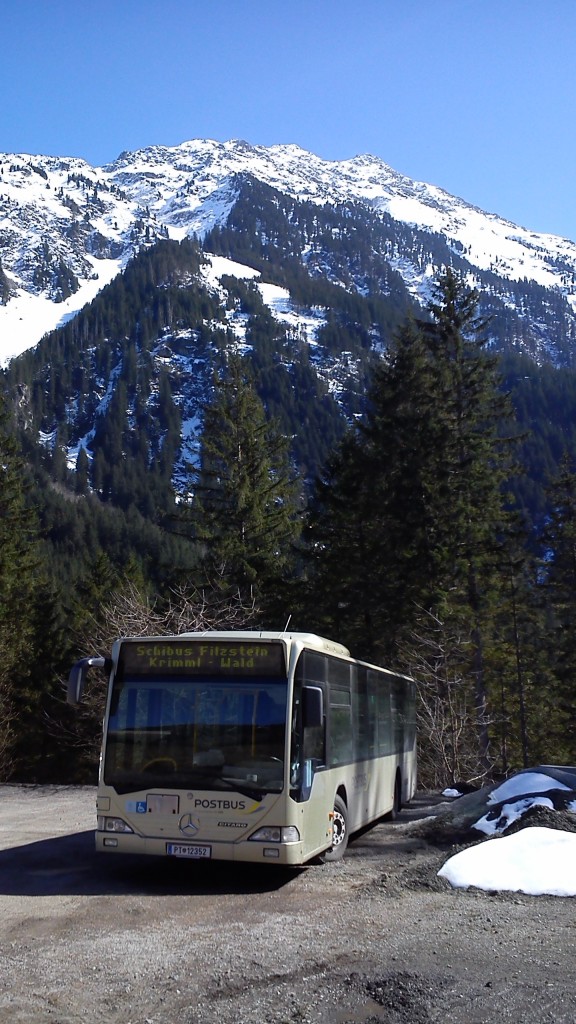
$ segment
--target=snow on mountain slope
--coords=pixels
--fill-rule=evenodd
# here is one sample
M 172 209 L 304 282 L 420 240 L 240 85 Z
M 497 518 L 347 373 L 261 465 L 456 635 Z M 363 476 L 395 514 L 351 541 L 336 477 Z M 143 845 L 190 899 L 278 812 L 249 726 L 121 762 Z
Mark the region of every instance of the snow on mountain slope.
M 569 240 L 535 233 L 480 210 L 434 186 L 403 177 L 379 159 L 366 155 L 339 162 L 326 161 L 293 145 L 253 146 L 241 141 L 194 140 L 172 148 L 155 146 L 122 155 L 106 167 L 94 168 L 80 159 L 0 154 L 0 361 L 5 361 L 37 343 L 45 333 L 72 316 L 124 267 L 131 256 L 142 246 L 164 237 L 179 239 L 194 233 L 202 238 L 213 225 L 224 223 L 238 195 L 238 175 L 249 174 L 286 195 L 317 204 L 362 203 L 370 210 L 439 234 L 473 266 L 512 281 L 527 279 L 561 292 L 576 312 L 576 245 Z M 395 264 L 414 294 L 427 297 L 427 275 L 396 254 Z M 268 294 L 264 300 L 271 303 L 276 315 L 293 316 L 286 296 Z M 312 323 L 303 326 L 313 339 Z
M 95 276 L 84 282 L 79 292 L 57 304 L 44 294 L 37 295 L 21 288 L 5 306 L 0 306 L 0 366 L 34 345 L 47 333 L 60 326 L 75 316 L 83 306 L 90 302 L 100 290 L 120 272 L 121 266 L 117 260 L 98 260 L 94 259 Z
M 171 181 L 177 190 L 188 190 L 187 210 L 196 212 L 192 219 L 199 234 L 207 218 L 203 205 L 230 175 L 247 172 L 279 191 L 304 201 L 334 204 L 356 200 L 388 213 L 395 219 L 434 231 L 460 242 L 467 248 L 470 261 L 482 269 L 496 268 L 501 276 L 517 279 L 527 277 L 547 287 L 560 284 L 558 273 L 551 265 L 551 261 L 564 260 L 576 271 L 576 244 L 556 236 L 537 234 L 493 214 L 485 212 L 433 185 L 415 181 L 397 173 L 377 157 L 363 156 L 340 162 L 325 161 L 295 146 L 253 147 L 241 142 L 216 143 L 203 140 L 186 143 L 173 149 L 154 148 L 122 156 L 104 170 L 135 198 L 151 203 L 158 216 L 170 224 L 175 206 L 164 201 L 166 186 L 154 196 L 152 190 L 141 191 L 142 175 L 166 182 Z
M 264 303 L 269 309 L 275 320 L 304 338 L 308 344 L 315 344 L 317 332 L 325 322 L 324 310 L 315 309 L 303 310 L 292 303 L 287 289 L 261 281 L 259 272 L 227 258 L 211 254 L 206 254 L 208 262 L 203 273 L 207 286 L 224 295 L 220 283 L 223 276 L 228 276 L 243 280 L 251 280 L 255 282 Z M 244 342 L 245 322 L 247 318 L 231 310 L 228 314 L 229 325 L 240 339 Z

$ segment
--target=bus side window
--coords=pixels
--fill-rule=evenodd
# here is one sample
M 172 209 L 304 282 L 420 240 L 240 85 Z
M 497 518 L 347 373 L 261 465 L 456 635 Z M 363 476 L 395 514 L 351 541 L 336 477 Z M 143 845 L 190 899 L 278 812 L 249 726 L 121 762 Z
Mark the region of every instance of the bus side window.
M 375 740 L 376 724 L 373 707 L 368 688 L 367 668 L 360 664 L 353 673 L 352 678 L 353 719 L 357 722 L 356 755 L 359 759 L 372 758 L 376 753 L 376 744 Z
M 329 765 L 337 765 L 352 761 L 353 755 L 352 711 L 350 690 L 340 689 L 332 686 L 330 692 L 329 745 Z
M 416 739 L 416 700 L 415 687 L 414 683 L 407 681 L 405 695 L 405 710 L 406 708 L 404 739 L 404 751 L 410 751 L 413 749 Z
M 393 734 L 394 742 L 394 753 L 401 753 L 404 749 L 405 715 L 406 692 L 402 681 L 398 678 L 394 678 L 392 682 L 391 691 L 391 711 L 393 716 L 394 728 Z
M 375 699 L 377 750 L 377 755 L 382 756 L 391 753 L 393 748 L 390 691 L 390 682 L 388 678 L 368 670 L 369 684 Z

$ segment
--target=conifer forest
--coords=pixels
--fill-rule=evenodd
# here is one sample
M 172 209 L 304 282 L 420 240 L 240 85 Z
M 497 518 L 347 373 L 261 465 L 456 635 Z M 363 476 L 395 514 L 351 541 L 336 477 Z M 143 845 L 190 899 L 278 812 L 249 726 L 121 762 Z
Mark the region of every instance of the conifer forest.
M 328 387 L 302 338 L 279 327 L 250 281 L 227 279 L 227 303 L 245 316 L 247 344 L 239 347 L 214 297 L 196 282 L 203 251 L 193 239 L 179 244 L 164 239 L 144 250 L 78 315 L 3 370 L 0 430 L 0 780 L 32 782 L 96 782 L 103 694 L 96 678 L 80 712 L 66 706 L 64 684 L 75 659 L 108 652 L 116 636 L 212 629 L 258 628 L 312 631 L 344 643 L 357 658 L 407 672 L 418 682 L 419 778 L 426 787 L 486 780 L 537 763 L 575 763 L 576 571 L 576 371 L 565 365 L 561 370 L 501 343 L 509 326 L 464 279 L 455 260 L 438 268 L 427 309 L 417 306 L 391 270 L 361 297 L 302 271 L 286 226 L 256 252 L 248 212 L 237 206 L 235 230 L 213 229 L 203 248 L 266 270 L 274 244 L 275 278 L 304 307 L 329 310 L 319 341 L 338 388 Z M 199 412 L 194 437 L 188 430 L 191 392 Z M 312 232 L 333 232 L 334 225 L 317 214 Z M 106 390 L 106 414 L 95 415 Z

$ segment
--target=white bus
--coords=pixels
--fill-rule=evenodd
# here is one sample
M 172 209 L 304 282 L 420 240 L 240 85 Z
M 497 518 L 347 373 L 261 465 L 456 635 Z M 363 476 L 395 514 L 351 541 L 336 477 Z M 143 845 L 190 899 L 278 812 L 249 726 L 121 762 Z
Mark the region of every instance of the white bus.
M 387 815 L 392 816 L 413 797 L 416 785 L 415 685 L 410 678 L 352 659 L 344 646 L 311 634 L 245 631 L 189 633 L 183 635 L 118 639 L 110 657 L 79 660 L 69 675 L 68 701 L 79 704 L 88 668 L 106 669 L 109 679 L 98 790 L 96 846 L 98 851 L 300 866 L 313 858 L 336 860 L 343 856 L 351 834 Z

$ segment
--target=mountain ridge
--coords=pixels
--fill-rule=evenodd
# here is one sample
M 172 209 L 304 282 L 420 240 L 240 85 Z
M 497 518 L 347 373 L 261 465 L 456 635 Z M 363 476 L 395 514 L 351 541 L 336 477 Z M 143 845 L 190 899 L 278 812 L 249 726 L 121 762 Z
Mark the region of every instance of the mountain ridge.
M 244 170 L 209 185 L 213 226 L 199 240 L 181 229 L 178 241 L 139 203 L 141 223 L 130 222 L 126 194 L 114 181 L 95 195 L 94 183 L 71 177 L 70 187 L 85 204 L 90 223 L 75 215 L 72 239 L 114 271 L 107 286 L 90 281 L 97 294 L 81 311 L 8 363 L 2 378 L 26 452 L 58 482 L 148 519 L 170 512 L 171 501 L 189 493 L 189 465 L 197 465 L 206 405 L 212 399 L 214 370 L 222 367 L 231 352 L 243 357 L 268 416 L 290 440 L 292 461 L 306 489 L 325 464 L 346 427 L 365 412 L 372 372 L 408 315 L 426 318 L 425 302 L 445 266 L 478 288 L 479 317 L 489 325 L 483 336 L 501 356 L 506 388 L 517 395 L 521 431 L 530 431 L 530 478 L 521 499 L 532 520 L 545 514 L 544 483 L 573 437 L 573 395 L 576 390 L 576 328 L 573 312 L 561 290 L 523 281 L 510 282 L 493 272 L 472 267 L 463 243 L 400 221 L 359 202 L 321 205 L 294 199 Z M 95 234 L 98 219 L 118 208 L 116 239 Z M 192 211 L 185 192 L 171 190 L 173 220 Z M 110 251 L 122 236 L 129 241 L 127 250 Z M 66 299 L 53 307 L 65 314 Z M 142 188 L 141 166 L 134 187 Z M 209 163 L 203 175 L 217 172 Z
M 73 316 L 122 270 L 139 249 L 162 238 L 205 237 L 213 228 L 224 225 L 238 197 L 238 180 L 248 174 L 280 193 L 317 206 L 357 203 L 379 218 L 386 214 L 401 223 L 444 238 L 451 251 L 466 258 L 471 285 L 477 284 L 481 273 L 493 273 L 508 286 L 525 279 L 551 290 L 567 304 L 566 317 L 576 317 L 576 245 L 566 238 L 529 231 L 495 214 L 487 213 L 434 185 L 415 181 L 397 172 L 379 158 L 366 153 L 343 161 L 327 161 L 292 144 L 256 147 L 240 139 L 222 143 L 199 138 L 174 147 L 154 146 L 121 154 L 112 162 L 98 169 L 79 158 L 31 156 L 24 154 L 0 154 L 0 333 L 0 359 L 7 360 L 37 343 L 44 334 Z M 425 303 L 434 266 L 415 267 L 413 261 L 398 253 L 390 259 L 409 281 L 415 300 Z
M 21 327 L 21 351 L 8 359 L 3 378 L 27 444 L 40 444 L 40 458 L 60 480 L 71 470 L 74 487 L 87 487 L 104 499 L 149 516 L 153 505 L 163 509 L 170 494 L 186 492 L 186 465 L 196 461 L 202 433 L 203 411 L 211 393 L 213 370 L 234 350 L 247 358 L 267 413 L 291 439 L 294 463 L 307 483 L 322 467 L 346 425 L 363 413 L 372 370 L 409 314 L 424 318 L 439 272 L 447 266 L 477 291 L 488 343 L 502 356 L 507 388 L 523 387 L 522 424 L 554 420 L 553 456 L 538 442 L 530 460 L 539 488 L 573 430 L 567 419 L 576 367 L 576 248 L 571 243 L 531 233 L 432 187 L 403 178 L 369 154 L 344 162 L 326 162 L 293 146 L 263 147 L 199 140 L 169 149 L 160 146 L 122 155 L 102 171 L 75 159 L 27 157 L 0 159 L 0 202 L 2 250 L 0 356 L 19 339 L 8 326 Z M 551 375 L 543 377 L 544 395 L 536 379 L 544 367 L 564 374 L 564 393 L 554 399 Z M 536 489 L 526 499 L 533 515 L 540 514 L 543 503 Z

